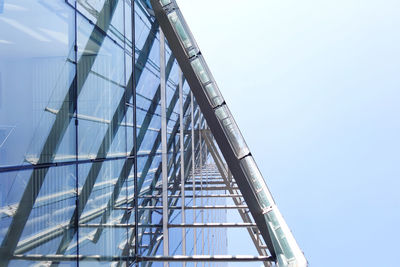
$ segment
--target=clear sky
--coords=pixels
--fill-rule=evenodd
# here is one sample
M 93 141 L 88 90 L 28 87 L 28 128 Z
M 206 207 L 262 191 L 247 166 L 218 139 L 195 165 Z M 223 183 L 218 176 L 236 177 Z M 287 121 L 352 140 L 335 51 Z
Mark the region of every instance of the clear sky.
M 400 247 L 400 32 L 400 0 L 338 0 L 334 1 L 300 0 L 179 0 L 178 3 L 239 126 L 271 190 L 280 209 L 311 266 L 399 266 L 398 254 Z M 231 253 L 240 254 L 244 247 L 240 238 L 229 238 Z

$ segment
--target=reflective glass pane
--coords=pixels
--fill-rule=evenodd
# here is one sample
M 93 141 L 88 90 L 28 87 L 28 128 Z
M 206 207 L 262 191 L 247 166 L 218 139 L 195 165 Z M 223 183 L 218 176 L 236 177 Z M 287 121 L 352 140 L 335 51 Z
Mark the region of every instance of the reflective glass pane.
M 123 0 L 110 1 L 108 0 L 77 0 L 78 6 L 78 10 L 87 18 L 102 30 L 112 37 L 115 40 L 123 46 L 124 26 L 124 9 Z
M 78 37 L 79 51 L 80 68 L 78 68 L 78 84 L 81 88 L 81 92 L 78 99 L 78 109 L 79 129 L 78 133 L 79 151 L 79 159 L 125 156 L 126 150 L 126 139 L 123 124 L 126 110 L 125 79 L 124 71 L 125 63 L 123 50 L 82 18 L 78 19 Z
M 69 255 L 76 254 L 76 240 L 73 235 L 77 225 L 71 224 L 71 218 L 76 206 L 76 165 L 57 167 L 33 171 L 33 178 L 37 180 L 44 178 L 39 194 L 36 199 L 29 200 L 34 201 L 34 205 L 30 213 L 28 221 L 26 223 L 16 250 L 16 254 L 56 254 L 61 244 L 63 237 L 71 233 L 66 229 L 73 229 L 67 246 L 63 253 Z M 24 206 L 24 203 L 19 204 Z
M 49 1 L 29 1 L 17 0 L 15 1 L 3 3 L 3 9 L 0 15 L 0 26 L 1 30 L 0 43 L 0 86 L 1 90 L 0 121 L 0 166 L 45 163 L 53 161 L 58 154 L 74 154 L 74 129 L 66 130 L 73 117 L 74 107 L 74 100 L 70 97 L 74 89 L 72 81 L 75 75 L 74 54 L 74 11 L 62 0 Z M 63 151 L 57 152 L 64 137 Z
M 130 170 L 128 170 L 126 160 L 114 160 L 110 161 L 91 164 L 81 164 L 79 167 L 79 189 L 81 197 L 80 203 L 82 212 L 79 220 L 80 224 L 79 239 L 81 243 L 80 250 L 80 254 L 85 255 L 123 256 L 127 241 L 127 227 L 117 226 L 119 225 L 128 224 L 124 216 L 128 212 L 129 200 L 127 193 L 128 180 L 134 178 L 129 176 Z

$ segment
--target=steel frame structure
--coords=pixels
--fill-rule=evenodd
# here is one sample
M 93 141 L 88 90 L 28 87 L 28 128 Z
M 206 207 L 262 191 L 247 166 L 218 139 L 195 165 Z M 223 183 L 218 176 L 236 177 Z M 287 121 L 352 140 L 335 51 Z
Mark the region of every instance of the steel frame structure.
M 141 9 L 149 24 L 148 33 L 141 49 L 135 48 L 135 27 L 132 27 L 132 42 L 130 46 L 124 40 L 124 54 L 128 51 L 132 59 L 132 72 L 128 73 L 127 83 L 110 119 L 82 114 L 78 109 L 78 99 L 90 74 L 102 76 L 93 69 L 101 47 L 106 38 L 110 38 L 116 45 L 122 46 L 108 34 L 109 30 L 116 30 L 112 23 L 115 11 L 122 0 L 105 1 L 99 11 L 89 6 L 84 6 L 86 11 L 97 16 L 98 20 L 93 25 L 93 29 L 88 38 L 96 41 L 97 46 L 89 42 L 83 47 L 79 47 L 75 37 L 74 49 L 76 70 L 74 78 L 59 108 L 46 107 L 44 111 L 55 117 L 38 158 L 27 159 L 30 165 L 1 167 L 1 173 L 32 169 L 31 174 L 23 191 L 20 202 L 12 208 L 9 216 L 11 221 L 0 247 L 0 267 L 9 265 L 12 260 L 23 261 L 44 262 L 53 266 L 72 261 L 113 262 L 118 266 L 151 266 L 153 262 L 163 262 L 164 266 L 169 266 L 169 262 L 181 262 L 184 267 L 188 261 L 197 264 L 229 262 L 261 262 L 266 266 L 305 266 L 288 229 L 279 217 L 281 228 L 294 256 L 290 257 L 276 234 L 277 228 L 267 219 L 271 211 L 279 212 L 273 202 L 266 206 L 261 204 L 259 192 L 255 191 L 254 182 L 243 167 L 243 160 L 252 157 L 246 146 L 238 152 L 215 110 L 227 106 L 218 92 L 212 101 L 206 87 L 215 84 L 206 66 L 204 73 L 212 79 L 204 84 L 192 62 L 205 62 L 175 2 L 169 0 L 133 1 L 123 0 L 131 5 L 131 16 L 135 18 L 135 8 Z M 75 138 L 78 139 L 78 126 L 80 121 L 88 121 L 102 124 L 107 128 L 93 159 L 81 159 L 76 142 L 75 154 L 64 156 L 71 159 L 62 161 L 57 151 L 72 121 L 75 126 Z M 72 193 L 75 203 L 71 217 L 53 227 L 38 230 L 34 235 L 22 238 L 23 232 L 36 205 L 43 205 L 67 199 Z M 40 193 L 50 168 L 62 166 L 76 166 L 75 177 L 83 175 L 77 171 L 80 164 L 91 164 L 81 186 L 76 178 L 75 190 L 66 190 L 40 197 Z M 217 255 L 226 253 L 226 243 L 211 244 L 212 239 L 221 241 L 227 228 L 239 228 L 247 231 L 259 255 Z M 99 244 L 107 232 L 122 230 L 125 236 L 118 245 L 119 255 L 83 255 L 79 249 L 82 244 Z M 137 87 L 148 64 L 157 65 L 149 59 L 154 48 L 159 54 L 159 81 L 152 97 L 146 97 L 138 92 Z M 111 153 L 113 143 L 118 137 L 118 131 L 123 127 L 133 128 L 132 147 L 121 155 Z M 111 177 L 105 182 L 101 182 L 100 175 L 105 165 L 113 161 L 121 161 L 121 167 L 116 177 Z M 229 209 L 237 210 L 243 222 L 214 221 L 215 214 Z M 175 14 L 182 31 L 186 31 L 188 40 L 192 43 L 189 53 L 171 19 L 171 14 Z M 107 189 L 100 197 L 105 199 L 104 204 L 86 211 L 95 193 Z M 40 254 L 34 252 L 47 242 L 58 242 L 54 253 Z M 172 248 L 170 231 L 180 230 L 181 240 L 177 248 Z M 84 15 L 78 8 L 79 3 L 66 0 L 66 4 L 75 10 L 75 35 L 77 31 L 77 14 Z M 154 134 L 150 150 L 140 150 L 150 136 L 149 132 Z M 150 102 L 146 109 L 139 106 L 137 96 Z M 170 82 L 178 61 L 178 83 Z M 133 111 L 133 123 L 127 123 L 126 118 L 130 107 Z M 137 121 L 139 109 L 145 114 L 140 126 Z M 160 119 L 159 129 L 153 126 L 156 117 Z M 232 198 L 234 205 L 226 205 L 227 198 Z M 78 60 L 78 49 L 86 51 Z M 185 91 L 185 84 L 189 85 L 189 90 Z M 176 252 L 180 246 L 181 256 Z M 35 219 L 45 220 L 45 216 Z

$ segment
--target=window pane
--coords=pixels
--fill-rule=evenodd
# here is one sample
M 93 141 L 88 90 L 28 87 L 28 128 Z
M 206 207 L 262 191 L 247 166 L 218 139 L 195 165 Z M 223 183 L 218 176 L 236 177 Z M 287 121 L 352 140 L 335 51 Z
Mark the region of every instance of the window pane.
M 0 47 L 0 85 L 2 102 L 0 106 L 0 166 L 45 163 L 53 161 L 66 160 L 64 156 L 75 153 L 74 137 L 75 133 L 75 126 L 69 126 L 73 117 L 74 107 L 74 102 L 70 94 L 74 89 L 72 81 L 75 75 L 74 54 L 74 14 L 72 8 L 63 1 L 59 0 L 49 1 L 30 1 L 16 0 L 11 4 L 5 4 L 0 17 L 1 38 Z

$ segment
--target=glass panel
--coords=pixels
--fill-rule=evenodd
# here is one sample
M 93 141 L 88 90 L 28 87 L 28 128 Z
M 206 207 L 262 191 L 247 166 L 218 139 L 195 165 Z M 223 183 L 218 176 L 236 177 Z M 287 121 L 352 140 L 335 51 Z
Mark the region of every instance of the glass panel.
M 191 63 L 192 66 L 196 74 L 202 83 L 204 84 L 210 81 L 206 68 L 204 67 L 204 63 L 199 59 L 201 58 L 195 58 Z
M 124 51 L 108 38 L 98 31 L 84 19 L 80 17 L 78 21 L 78 41 L 80 49 L 79 54 L 80 62 L 83 62 L 78 69 L 78 84 L 82 86 L 81 92 L 78 99 L 79 138 L 79 159 L 124 156 L 126 151 L 126 143 L 125 131 L 121 130 L 125 111 L 125 77 L 124 70 L 125 66 L 124 57 Z
M 148 19 L 139 6 L 135 0 L 134 6 L 135 4 L 135 16 L 134 21 L 135 19 L 135 26 L 134 24 L 135 30 L 135 50 L 137 49 L 136 53 L 140 51 L 143 47 L 145 43 L 145 41 L 150 31 L 151 25 L 150 21 Z
M 164 6 L 171 3 L 171 0 L 160 0 L 161 4 Z
M 205 90 L 208 97 L 210 101 L 212 106 L 215 107 L 222 104 L 224 101 L 215 83 L 208 84 L 210 85 L 205 86 Z
M 220 122 L 221 125 L 237 157 L 241 158 L 249 154 L 248 148 L 241 134 L 239 129 L 236 124 L 229 110 L 226 105 L 216 108 L 215 113 Z
M 0 86 L 2 90 L 0 110 L 0 166 L 5 166 L 25 164 L 47 163 L 53 161 L 57 154 L 74 153 L 74 126 L 72 131 L 66 130 L 73 115 L 74 105 L 70 94 L 74 89 L 72 82 L 75 75 L 74 54 L 74 12 L 64 1 L 32 1 L 16 0 L 11 3 L 5 4 L 0 15 L 1 40 L 0 45 Z M 61 152 L 57 151 L 63 137 L 70 142 L 65 141 Z M 52 134 L 50 134 L 53 125 L 57 125 Z M 43 145 L 47 142 L 47 146 Z
M 292 250 L 292 246 L 289 244 L 287 235 L 290 235 L 289 238 L 292 238 L 291 233 L 282 217 L 280 213 L 277 209 L 275 209 L 265 214 L 265 217 L 269 223 L 269 225 L 273 233 L 273 237 L 275 237 L 271 239 L 274 241 L 274 247 L 276 248 L 277 252 L 279 252 L 283 253 L 286 259 L 290 259 L 294 258 L 294 255 Z
M 23 171 L 8 172 L 0 173 L 0 243 L 2 242 L 7 232 L 13 218 L 18 208 L 20 200 L 24 191 L 25 187 L 29 180 L 34 170 L 21 170 Z
M 113 161 L 84 164 L 79 165 L 79 191 L 82 197 L 80 202 L 82 213 L 79 220 L 80 224 L 79 238 L 80 242 L 80 254 L 85 255 L 94 255 L 117 256 L 122 255 L 127 241 L 127 227 L 117 227 L 113 225 L 127 223 L 125 216 L 128 211 L 127 207 L 130 205 L 127 193 L 127 181 L 134 178 L 127 175 L 132 171 L 125 166 L 126 160 L 113 160 Z M 99 224 L 105 224 L 106 226 L 99 226 Z
M 16 254 L 56 254 L 63 236 L 67 234 L 67 229 L 77 227 L 69 223 L 76 206 L 76 165 L 57 167 L 50 168 L 46 171 L 44 170 L 34 170 L 33 174 L 37 180 L 39 176 L 46 175 L 39 194 L 35 201 L 28 220 L 25 226 L 16 250 Z M 71 255 L 76 253 L 76 240 L 72 236 L 67 247 L 63 254 Z
M 261 174 L 252 156 L 247 156 L 241 160 L 241 166 L 245 173 L 247 179 L 249 183 L 253 189 L 258 199 L 260 204 L 263 209 L 267 209 L 269 207 L 274 204 L 274 201 Z
M 176 12 L 174 10 L 172 13 L 168 14 L 168 17 L 177 34 L 180 38 L 181 43 L 183 44 L 186 49 L 190 48 L 192 45 L 192 44 L 189 37 Z
M 112 1 L 106 0 L 77 0 L 78 4 L 78 10 L 86 17 L 114 39 L 123 46 L 124 24 L 124 11 L 123 0 Z
M 127 49 L 131 51 L 132 51 L 132 25 L 133 27 L 132 20 L 132 1 L 130 0 L 125 0 L 125 5 L 124 9 L 125 13 L 125 35 L 126 41 L 128 45 Z

